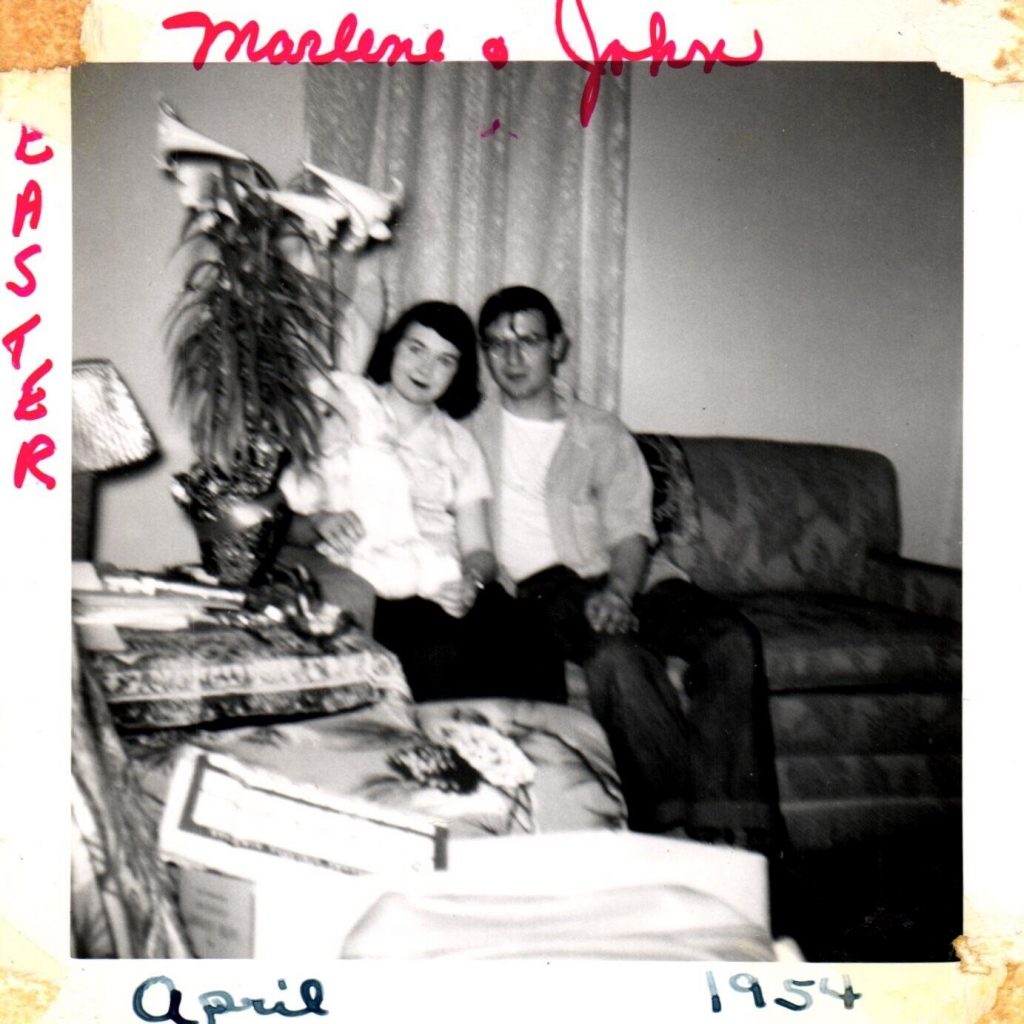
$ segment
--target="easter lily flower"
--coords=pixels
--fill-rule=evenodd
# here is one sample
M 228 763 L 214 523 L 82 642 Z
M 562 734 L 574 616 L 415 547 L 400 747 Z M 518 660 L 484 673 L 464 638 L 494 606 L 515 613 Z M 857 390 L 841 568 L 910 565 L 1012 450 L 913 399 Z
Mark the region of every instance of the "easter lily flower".
M 322 169 L 305 161 L 302 166 L 323 183 L 329 196 L 346 206 L 350 220 L 350 230 L 341 246 L 348 251 L 357 251 L 364 248 L 370 238 L 380 241 L 390 240 L 392 233 L 387 223 L 400 207 L 404 197 L 402 184 L 393 178 L 393 189 L 386 193 Z
M 244 163 L 252 163 L 251 157 L 240 151 L 226 146 L 186 125 L 166 101 L 160 101 L 157 128 L 157 153 L 163 162 L 161 165 L 164 170 L 172 171 L 175 163 L 181 154 Z
M 160 101 L 157 125 L 157 163 L 161 169 L 177 181 L 179 199 L 186 208 L 200 210 L 213 208 L 213 179 L 221 177 L 223 161 L 244 165 L 254 183 L 262 178 L 261 170 L 249 156 L 240 151 L 224 145 L 186 125 L 166 101 Z M 215 205 L 224 213 L 233 217 L 229 204 L 222 200 Z
M 272 190 L 265 193 L 266 197 L 274 202 L 300 219 L 308 231 L 312 233 L 321 247 L 326 249 L 336 234 L 339 226 L 349 218 L 349 210 L 345 205 L 329 197 L 313 195 L 291 190 Z

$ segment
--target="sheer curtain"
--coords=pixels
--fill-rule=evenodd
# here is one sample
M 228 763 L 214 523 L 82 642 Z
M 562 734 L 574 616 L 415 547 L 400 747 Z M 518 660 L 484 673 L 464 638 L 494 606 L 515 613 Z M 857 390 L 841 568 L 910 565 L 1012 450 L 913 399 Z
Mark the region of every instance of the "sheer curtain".
M 504 284 L 527 283 L 547 292 L 561 312 L 573 345 L 562 373 L 581 398 L 611 410 L 618 404 L 629 125 L 628 76 L 604 82 L 598 107 L 588 128 L 579 125 L 579 99 L 585 76 L 571 63 L 511 63 L 498 72 L 482 61 L 415 67 L 324 66 L 307 69 L 306 112 L 310 160 L 322 167 L 384 189 L 397 177 L 406 188 L 406 202 L 393 245 L 383 246 L 350 271 L 354 278 L 344 281 L 367 319 L 379 318 L 381 283 L 389 318 L 414 301 L 433 297 L 460 303 L 474 320 L 484 297 Z

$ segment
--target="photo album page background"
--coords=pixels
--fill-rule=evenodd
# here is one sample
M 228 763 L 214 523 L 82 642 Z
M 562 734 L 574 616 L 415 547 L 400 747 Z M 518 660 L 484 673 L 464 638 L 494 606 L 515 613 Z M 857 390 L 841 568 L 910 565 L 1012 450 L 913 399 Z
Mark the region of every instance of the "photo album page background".
M 171 972 L 182 988 L 265 992 L 282 973 L 257 961 L 210 973 L 205 963 L 68 962 L 68 762 L 75 742 L 67 693 L 70 640 L 70 361 L 107 358 L 125 379 L 156 440 L 156 456 L 100 478 L 94 498 L 93 561 L 150 572 L 199 561 L 194 531 L 171 495 L 172 478 L 194 459 L 185 415 L 171 403 L 165 330 L 184 267 L 178 245 L 184 211 L 173 184 L 156 163 L 156 124 L 162 100 L 195 129 L 262 162 L 281 183 L 325 151 L 350 153 L 352 165 L 338 170 L 382 189 L 397 176 L 407 193 L 393 245 L 375 248 L 345 279 L 366 327 L 424 297 L 450 299 L 475 314 L 483 297 L 511 279 L 530 281 L 560 298 L 574 347 L 564 373 L 577 392 L 639 431 L 812 442 L 880 451 L 897 470 L 903 556 L 965 571 L 964 873 L 936 902 L 964 889 L 965 961 L 1004 968 L 1000 946 L 1018 934 L 1019 887 L 1004 873 L 1018 845 L 992 795 L 1020 770 L 1013 735 L 1012 580 L 1017 577 L 1011 518 L 1021 496 L 1005 453 L 1017 427 L 1019 363 L 1012 318 L 1012 241 L 1019 216 L 1005 203 L 1022 109 L 998 88 L 942 69 L 925 46 L 872 51 L 872 34 L 835 8 L 836 26 L 861 44 L 813 46 L 830 22 L 788 3 L 788 20 L 754 2 L 714 27 L 715 3 L 696 20 L 679 2 L 661 6 L 676 39 L 732 34 L 737 53 L 747 44 L 747 14 L 768 42 L 764 60 L 744 67 L 628 69 L 621 79 L 605 74 L 585 145 L 575 136 L 586 72 L 566 63 L 564 97 L 520 120 L 500 71 L 479 62 L 479 41 L 503 32 L 512 57 L 562 58 L 548 5 L 535 2 L 516 12 L 463 18 L 443 2 L 428 23 L 450 28 L 445 65 L 427 67 L 250 65 L 213 59 L 197 72 L 182 33 L 170 38 L 141 6 L 132 37 L 108 33 L 104 59 L 78 66 L 55 85 L 17 82 L 21 106 L 6 106 L 5 150 L 12 155 L 35 103 L 57 159 L 34 167 L 8 157 L 4 177 L 9 208 L 32 174 L 46 197 L 33 299 L 5 298 L 5 332 L 39 308 L 43 319 L 6 381 L 9 408 L 17 406 L 25 378 L 46 355 L 53 359 L 47 420 L 4 422 L 4 446 L 11 460 L 31 428 L 56 438 L 55 487 L 9 489 L 3 618 L 12 631 L 0 750 L 10 785 L 1 863 L 26 884 L 10 886 L 0 913 L 11 947 L 56 1002 L 45 1020 L 133 1019 L 130 994 L 147 976 Z M 700 965 L 660 965 L 641 977 L 624 964 L 515 965 L 524 980 L 499 1016 L 532 1008 L 540 991 L 550 1012 L 586 1012 L 598 1020 L 641 1009 L 660 1020 L 669 1004 L 707 1013 L 708 987 Z M 991 1006 L 996 979 L 938 962 L 924 967 L 858 967 L 859 1015 L 903 1020 L 898 993 L 930 1012 Z M 494 986 L 491 968 L 407 964 L 393 968 L 409 984 L 387 986 L 386 1016 L 415 1012 L 419 998 L 450 999 L 454 1015 L 469 1014 Z M 338 965 L 299 963 L 288 974 L 290 1000 L 302 978 L 321 977 L 337 1012 L 357 1015 L 378 1005 L 381 978 L 369 964 L 338 976 Z M 459 189 L 489 158 L 518 161 L 515 192 L 475 211 L 491 230 L 474 238 Z M 583 209 L 580 222 L 568 222 L 556 184 L 576 160 L 616 192 L 616 210 Z M 393 76 L 387 104 L 366 122 L 338 124 L 325 105 L 336 91 L 378 91 L 381 76 Z M 598 3 L 586 6 L 599 36 L 644 39 L 647 23 Z M 423 40 L 425 21 L 397 2 L 359 18 Z M 756 972 L 774 996 L 800 967 L 764 964 Z M 399 167 L 387 158 L 385 124 L 414 140 Z M 323 19 L 301 2 L 288 16 Z M 828 932 L 829 908 L 807 911 Z M 27 241 L 11 236 L 9 266 Z M 486 76 L 475 77 L 459 59 L 474 60 Z M 421 95 L 451 97 L 425 110 Z M 448 75 L 460 84 L 419 89 Z

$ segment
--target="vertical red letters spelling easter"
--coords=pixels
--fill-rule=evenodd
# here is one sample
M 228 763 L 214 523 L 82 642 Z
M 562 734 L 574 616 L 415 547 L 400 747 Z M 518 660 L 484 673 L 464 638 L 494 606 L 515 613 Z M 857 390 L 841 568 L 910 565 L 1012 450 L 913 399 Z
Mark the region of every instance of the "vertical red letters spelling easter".
M 29 474 L 49 490 L 57 484 L 53 477 L 40 468 L 40 463 L 54 454 L 55 444 L 49 435 L 41 432 L 21 443 L 16 459 L 13 474 L 14 487 L 21 489 Z M 47 393 L 40 383 L 54 366 L 48 357 L 39 362 L 23 381 L 20 396 L 13 414 L 15 421 L 35 421 L 45 418 L 47 411 L 43 403 Z M 12 228 L 13 237 L 20 240 L 25 229 L 35 231 L 39 225 L 43 204 L 43 192 L 38 182 L 30 178 L 16 198 Z M 36 277 L 30 262 L 42 252 L 41 244 L 33 243 L 24 246 L 14 258 L 15 279 L 6 281 L 6 288 L 20 299 L 30 298 L 36 290 Z M 9 354 L 12 369 L 20 372 L 27 339 L 43 320 L 39 312 L 34 312 L 3 336 L 3 345 Z M 14 159 L 29 166 L 44 163 L 53 157 L 52 148 L 41 142 L 43 134 L 23 124 Z

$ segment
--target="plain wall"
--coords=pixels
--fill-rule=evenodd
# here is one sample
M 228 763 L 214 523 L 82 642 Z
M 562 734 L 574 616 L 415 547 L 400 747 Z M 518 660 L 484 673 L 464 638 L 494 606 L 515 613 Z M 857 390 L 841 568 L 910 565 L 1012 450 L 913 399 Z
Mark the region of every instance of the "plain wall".
M 743 68 L 663 70 L 655 80 L 634 67 L 621 413 L 632 428 L 835 443 L 878 450 L 894 461 L 901 484 L 905 555 L 960 565 L 962 329 L 962 83 L 929 65 L 821 65 L 761 64 Z
M 155 158 L 158 100 L 165 97 L 188 125 L 257 159 L 281 182 L 296 172 L 305 153 L 302 69 L 288 67 L 207 65 L 198 73 L 189 64 L 122 65 L 85 64 L 72 73 L 74 279 L 73 283 L 74 358 L 107 357 L 119 368 L 156 435 L 162 454 L 156 462 L 100 479 L 95 558 L 122 566 L 152 569 L 198 561 L 198 547 L 186 513 L 174 503 L 169 491 L 173 472 L 185 469 L 193 461 L 185 418 L 170 408 L 169 367 L 164 344 L 164 319 L 182 282 L 182 260 L 174 257 L 185 214 L 172 182 L 159 169 Z

